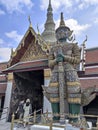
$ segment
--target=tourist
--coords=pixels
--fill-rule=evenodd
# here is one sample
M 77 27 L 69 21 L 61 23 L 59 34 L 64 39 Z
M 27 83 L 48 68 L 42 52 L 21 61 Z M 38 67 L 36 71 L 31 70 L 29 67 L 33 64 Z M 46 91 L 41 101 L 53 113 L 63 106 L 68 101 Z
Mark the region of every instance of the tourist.
M 32 112 L 32 107 L 30 101 L 30 99 L 27 99 L 25 104 L 24 105 L 23 109 L 24 107 L 24 115 L 23 119 L 24 123 L 24 127 L 26 127 L 26 124 L 30 123 L 29 122 L 29 117 Z
M 23 106 L 24 108 L 24 100 L 20 101 L 20 102 L 16 111 L 16 115 L 17 114 L 19 119 L 22 120 L 23 119 L 24 111 Z

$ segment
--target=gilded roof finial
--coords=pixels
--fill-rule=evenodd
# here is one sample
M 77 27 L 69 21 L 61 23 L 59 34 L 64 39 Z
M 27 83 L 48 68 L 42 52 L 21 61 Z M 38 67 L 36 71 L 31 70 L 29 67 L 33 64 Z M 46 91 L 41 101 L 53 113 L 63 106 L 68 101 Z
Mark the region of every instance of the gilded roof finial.
M 47 11 L 48 9 L 48 11 L 52 11 L 52 9 L 51 0 L 49 0 L 49 3 Z
M 40 34 L 39 27 L 37 23 L 37 28 L 38 34 Z
M 28 26 L 32 27 L 31 19 L 29 15 L 28 17 L 29 23 L 30 25 Z
M 61 17 L 60 22 L 60 26 L 65 26 L 65 24 L 63 16 L 63 12 L 61 12 Z
M 51 0 L 49 0 L 49 5 L 51 5 Z
M 86 34 L 86 37 L 82 44 L 83 45 L 85 46 L 87 39 L 88 38 Z
M 11 53 L 10 57 L 12 57 L 14 52 L 12 47 L 11 49 Z

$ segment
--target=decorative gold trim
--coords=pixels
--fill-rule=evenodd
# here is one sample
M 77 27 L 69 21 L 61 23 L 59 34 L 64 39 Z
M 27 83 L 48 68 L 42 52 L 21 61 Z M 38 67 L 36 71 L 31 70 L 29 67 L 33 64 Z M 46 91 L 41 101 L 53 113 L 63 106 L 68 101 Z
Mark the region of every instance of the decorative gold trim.
M 45 80 L 50 80 L 50 77 L 44 77 Z
M 79 118 L 80 117 L 79 114 L 71 114 L 70 112 L 69 117 L 72 118 Z
M 49 86 L 52 87 L 58 87 L 59 85 L 59 83 L 57 82 L 53 83 L 50 83 Z
M 60 101 L 59 98 L 50 98 L 50 102 L 55 103 Z
M 12 81 L 13 79 L 13 73 L 9 73 L 8 76 L 8 81 Z
M 54 113 L 51 115 L 58 117 L 60 116 L 60 113 Z
M 80 83 L 78 82 L 67 82 L 67 85 L 70 86 L 76 86 L 76 85 L 80 86 Z
M 32 40 L 28 46 L 28 48 L 25 52 L 21 59 L 19 60 L 22 61 L 29 61 L 41 59 L 47 59 L 47 57 L 46 52 L 43 51 L 40 44 L 38 43 L 37 39 L 32 39 Z
M 51 77 L 51 69 L 44 69 L 44 77 L 46 78 L 47 77 Z
M 50 50 L 50 46 L 44 42 L 43 43 L 42 45 L 41 43 L 41 47 L 43 51 L 48 52 L 46 51 Z
M 81 103 L 81 99 L 79 98 L 68 98 L 68 102 L 71 103 L 76 103 L 80 104 Z

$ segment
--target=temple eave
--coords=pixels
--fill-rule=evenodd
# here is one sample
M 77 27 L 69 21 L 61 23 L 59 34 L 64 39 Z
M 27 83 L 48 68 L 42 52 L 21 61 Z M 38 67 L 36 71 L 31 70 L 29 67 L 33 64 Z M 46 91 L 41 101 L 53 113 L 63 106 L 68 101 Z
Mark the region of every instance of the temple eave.
M 17 72 L 27 71 L 34 70 L 39 70 L 43 69 L 48 68 L 48 63 L 47 59 L 42 59 L 44 60 L 38 60 L 25 62 L 21 62 L 17 63 L 10 67 L 2 71 L 4 73 Z

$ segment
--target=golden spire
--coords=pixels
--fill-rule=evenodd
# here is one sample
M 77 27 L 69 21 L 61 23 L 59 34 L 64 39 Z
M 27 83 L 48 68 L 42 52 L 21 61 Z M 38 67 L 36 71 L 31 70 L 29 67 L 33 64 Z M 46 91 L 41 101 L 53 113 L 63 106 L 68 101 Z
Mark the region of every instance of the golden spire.
M 11 48 L 11 53 L 10 57 L 12 57 L 14 53 L 13 48 Z
M 49 0 L 49 5 L 51 5 L 51 0 Z
M 28 17 L 29 25 L 29 27 L 32 27 L 31 19 L 29 15 Z
M 63 16 L 63 12 L 61 12 L 61 16 L 60 23 L 60 27 L 63 26 L 65 26 L 65 24 Z
M 39 27 L 37 23 L 37 27 L 38 35 L 40 35 Z
M 51 7 L 51 0 L 49 0 L 49 4 Z

